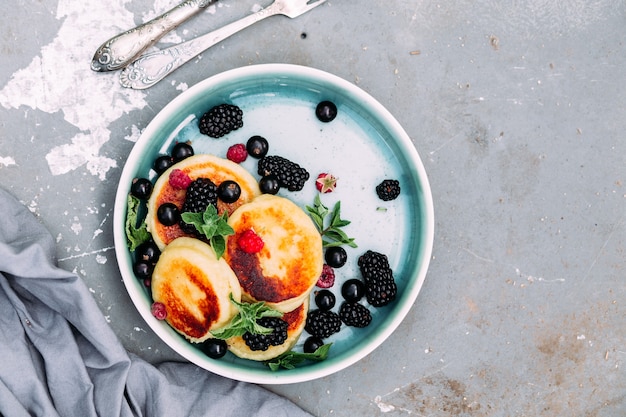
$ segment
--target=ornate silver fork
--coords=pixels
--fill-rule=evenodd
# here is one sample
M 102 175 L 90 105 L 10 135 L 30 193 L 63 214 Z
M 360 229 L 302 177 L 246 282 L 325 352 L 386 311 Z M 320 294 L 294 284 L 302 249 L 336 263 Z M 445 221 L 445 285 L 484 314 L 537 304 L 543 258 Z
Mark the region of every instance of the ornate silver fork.
M 120 81 L 123 87 L 138 89 L 145 89 L 154 85 L 175 70 L 202 52 L 221 41 L 253 24 L 273 15 L 281 14 L 291 18 L 295 18 L 324 3 L 327 0 L 275 0 L 271 5 L 241 19 L 209 33 L 171 47 L 142 55 L 130 65 L 123 69 L 120 75 Z
M 166 34 L 217 1 L 218 0 L 186 0 L 174 8 L 139 26 L 124 32 L 108 40 L 97 49 L 92 60 L 91 69 L 98 72 L 114 71 L 125 67 Z

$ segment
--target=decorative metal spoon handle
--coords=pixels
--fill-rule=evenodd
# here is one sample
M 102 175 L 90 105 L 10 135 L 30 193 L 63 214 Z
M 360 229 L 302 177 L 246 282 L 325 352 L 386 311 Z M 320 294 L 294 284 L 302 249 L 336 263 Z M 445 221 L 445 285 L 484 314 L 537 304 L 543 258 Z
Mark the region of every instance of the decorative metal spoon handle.
M 205 50 L 236 33 L 259 21 L 282 12 L 281 8 L 277 3 L 273 3 L 265 8 L 216 30 L 196 38 L 168 48 L 143 55 L 122 71 L 120 75 L 120 82 L 125 88 L 140 89 L 146 89 L 154 85 L 175 70 Z
M 102 72 L 118 70 L 126 66 L 166 34 L 210 5 L 218 0 L 187 0 L 174 8 L 151 20 L 139 26 L 122 33 L 108 40 L 98 48 L 92 60 L 91 65 L 91 70 Z

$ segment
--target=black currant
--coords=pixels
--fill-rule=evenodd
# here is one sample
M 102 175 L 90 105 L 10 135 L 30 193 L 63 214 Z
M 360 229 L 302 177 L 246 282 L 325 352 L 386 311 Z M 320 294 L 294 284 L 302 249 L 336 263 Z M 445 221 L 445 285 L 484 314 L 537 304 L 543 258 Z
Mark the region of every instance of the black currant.
M 176 143 L 172 149 L 171 155 L 174 161 L 175 162 L 179 162 L 189 157 L 194 155 L 194 151 L 191 145 L 187 143 L 181 142 L 180 143 Z
M 143 243 L 138 246 L 135 251 L 136 259 L 146 261 L 155 264 L 158 260 L 160 256 L 160 251 L 158 247 L 154 241 L 150 240 Z
M 218 359 L 222 357 L 228 352 L 228 348 L 225 340 L 211 338 L 204 342 L 201 346 L 201 350 L 208 356 L 213 359 Z
M 137 278 L 143 280 L 151 278 L 153 270 L 154 270 L 154 266 L 151 262 L 143 260 L 139 260 L 133 264 L 133 272 Z
M 267 140 L 261 136 L 255 135 L 248 140 L 246 145 L 246 149 L 249 155 L 254 158 L 259 159 L 263 157 L 268 153 L 269 145 Z
M 352 303 L 357 302 L 365 295 L 365 284 L 360 280 L 355 278 L 347 280 L 342 286 L 341 291 L 342 296 L 345 300 Z
M 259 182 L 259 187 L 261 192 L 267 194 L 273 194 L 273 195 L 277 194 L 280 188 L 280 184 L 277 176 L 271 174 L 261 178 Z
M 339 268 L 346 264 L 347 258 L 347 254 L 344 248 L 337 246 L 332 246 L 327 248 L 325 254 L 325 260 L 328 265 L 334 268 Z
M 167 226 L 171 226 L 177 224 L 180 220 L 180 212 L 177 206 L 172 203 L 163 203 L 157 210 L 157 218 L 161 224 Z
M 148 199 L 153 189 L 153 185 L 152 185 L 151 181 L 145 178 L 137 178 L 132 181 L 130 192 L 134 197 L 141 199 Z
M 173 161 L 171 156 L 165 155 L 163 155 L 156 158 L 153 165 L 153 168 L 157 173 L 159 176 L 173 165 Z
M 218 190 L 218 198 L 222 200 L 223 202 L 228 203 L 233 203 L 238 200 L 241 194 L 241 189 L 238 183 L 234 181 L 230 180 L 225 180 L 219 185 Z
M 326 123 L 334 120 L 337 115 L 337 107 L 333 102 L 329 101 L 321 101 L 317 106 L 315 112 L 318 119 L 323 122 Z
M 324 343 L 322 339 L 318 337 L 314 336 L 309 336 L 305 341 L 303 347 L 303 352 L 306 353 L 313 353 L 320 347 L 324 345 Z
M 330 290 L 324 289 L 322 290 L 316 291 L 314 299 L 317 306 L 320 310 L 326 311 L 330 310 L 334 307 L 336 300 L 335 296 Z

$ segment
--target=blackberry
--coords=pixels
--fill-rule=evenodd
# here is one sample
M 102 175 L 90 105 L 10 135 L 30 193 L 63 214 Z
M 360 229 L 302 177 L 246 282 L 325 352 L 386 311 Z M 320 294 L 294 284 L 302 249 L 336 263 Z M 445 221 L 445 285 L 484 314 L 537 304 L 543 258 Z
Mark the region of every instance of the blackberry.
M 338 314 L 332 311 L 324 311 L 317 309 L 309 312 L 306 319 L 305 330 L 312 335 L 324 339 L 339 331 L 341 326 L 341 320 Z
M 367 301 L 373 306 L 378 307 L 386 305 L 395 299 L 397 292 L 397 287 L 386 255 L 369 250 L 358 259 L 358 265 L 365 282 L 365 293 Z
M 401 191 L 399 181 L 394 179 L 386 179 L 376 186 L 376 192 L 379 198 L 384 201 L 388 201 L 393 200 L 399 196 Z
M 209 178 L 199 178 L 191 182 L 187 189 L 186 194 L 181 213 L 185 213 L 189 212 L 194 213 L 203 213 L 209 205 L 217 206 L 218 194 L 218 188 Z M 195 234 L 196 231 L 195 226 L 188 224 L 181 220 L 179 224 L 180 226 L 186 233 Z
M 199 123 L 199 128 L 201 133 L 217 139 L 243 126 L 243 112 L 239 107 L 229 104 L 221 104 L 212 108 L 201 116 Z
M 372 317 L 370 312 L 364 305 L 357 303 L 352 303 L 344 302 L 341 306 L 339 311 L 339 315 L 342 322 L 348 326 L 354 326 L 352 327 L 362 328 L 366 327 L 371 323 Z
M 288 336 L 287 332 L 288 326 L 287 322 L 277 317 L 264 317 L 257 320 L 257 323 L 262 326 L 273 329 L 273 332 L 268 334 L 253 334 L 249 332 L 244 333 L 242 337 L 247 346 L 254 351 L 266 351 L 271 346 L 278 346 L 284 343 Z
M 305 183 L 309 178 L 309 174 L 304 168 L 293 162 L 280 156 L 266 156 L 259 160 L 258 167 L 258 174 L 263 177 L 272 174 L 274 174 L 278 179 L 280 187 L 286 188 L 290 191 L 298 191 L 302 189 Z

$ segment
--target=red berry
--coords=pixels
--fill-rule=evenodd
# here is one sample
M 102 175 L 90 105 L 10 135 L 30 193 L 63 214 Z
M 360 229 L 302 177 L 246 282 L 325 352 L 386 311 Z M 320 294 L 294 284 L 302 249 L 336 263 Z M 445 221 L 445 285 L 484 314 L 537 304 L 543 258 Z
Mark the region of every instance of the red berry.
M 191 184 L 192 180 L 186 173 L 179 169 L 173 169 L 170 174 L 168 179 L 169 183 L 173 188 L 180 189 L 187 189 L 190 184 Z
M 226 158 L 236 163 L 240 163 L 246 160 L 248 153 L 244 144 L 235 144 L 228 148 Z
M 333 286 L 335 281 L 335 273 L 333 268 L 324 263 L 322 272 L 316 284 L 317 287 L 322 288 L 329 288 Z
M 264 243 L 260 236 L 255 233 L 253 229 L 248 229 L 241 234 L 237 241 L 238 245 L 240 249 L 247 253 L 252 254 L 260 252 L 264 248 Z
M 318 191 L 322 193 L 328 193 L 333 192 L 337 185 L 337 178 L 331 174 L 327 173 L 320 173 L 317 178 L 315 184 Z
M 154 302 L 151 307 L 151 312 L 153 316 L 159 320 L 163 320 L 167 317 L 167 313 L 166 308 L 164 304 L 159 302 Z

